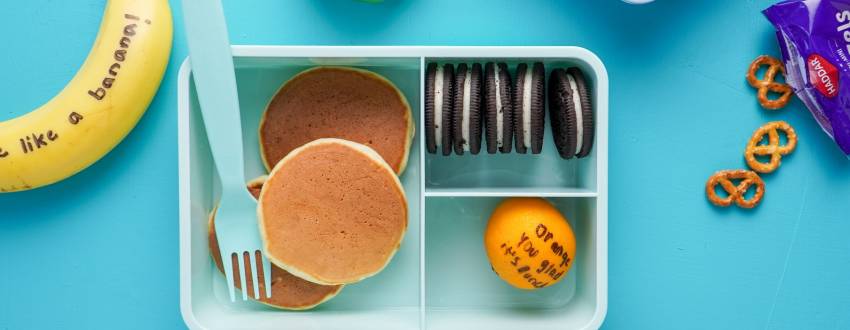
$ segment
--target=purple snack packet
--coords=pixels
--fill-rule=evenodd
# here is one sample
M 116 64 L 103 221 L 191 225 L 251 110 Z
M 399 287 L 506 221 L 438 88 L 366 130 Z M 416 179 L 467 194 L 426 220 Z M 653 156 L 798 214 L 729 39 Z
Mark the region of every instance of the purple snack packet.
M 834 140 L 845 154 L 850 156 L 850 0 L 788 0 L 775 4 L 762 12 L 776 28 L 782 55 L 786 68 L 786 82 L 790 84 L 798 98 L 803 102 L 826 133 Z

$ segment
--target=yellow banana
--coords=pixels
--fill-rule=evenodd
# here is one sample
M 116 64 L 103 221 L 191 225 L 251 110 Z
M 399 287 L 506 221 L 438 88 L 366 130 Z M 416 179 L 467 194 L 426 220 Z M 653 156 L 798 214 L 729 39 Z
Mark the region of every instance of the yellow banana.
M 97 161 L 117 145 L 137 123 L 156 93 L 167 66 L 172 42 L 172 19 L 168 0 L 108 0 L 98 35 L 88 57 L 75 76 L 60 93 L 39 108 L 25 115 L 0 123 L 0 192 L 10 192 L 31 189 L 57 182 L 75 174 Z

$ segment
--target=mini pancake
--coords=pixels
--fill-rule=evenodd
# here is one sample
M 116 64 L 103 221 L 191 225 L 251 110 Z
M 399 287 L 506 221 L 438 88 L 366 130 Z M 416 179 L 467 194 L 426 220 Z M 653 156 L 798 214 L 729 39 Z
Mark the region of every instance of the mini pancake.
M 584 76 L 578 68 L 570 68 L 566 70 L 558 68 L 552 71 L 549 82 L 549 98 L 550 120 L 555 144 L 562 158 L 569 159 L 573 157 L 581 158 L 590 154 L 593 144 L 595 128 L 591 101 Z
M 485 116 L 487 147 L 487 152 L 492 154 L 498 151 L 502 153 L 510 153 L 511 149 L 513 133 L 512 88 L 510 73 L 505 63 L 496 63 L 488 62 L 485 66 L 485 83 L 484 87 L 485 95 Z
M 450 155 L 452 148 L 453 135 L 452 124 L 452 119 L 454 112 L 453 100 L 454 86 L 454 70 L 452 64 L 445 64 L 441 67 L 436 63 L 429 63 L 426 71 L 425 92 L 425 114 L 426 148 L 429 153 L 436 153 L 438 147 L 441 148 L 443 155 Z
M 545 69 L 543 63 L 535 62 L 530 70 L 525 62 L 518 65 L 516 73 L 516 82 L 514 88 L 514 125 L 516 151 L 524 155 L 530 147 L 532 154 L 539 154 L 542 149 L 544 129 L 545 105 Z
M 343 286 L 339 285 L 327 286 L 313 283 L 295 276 L 272 264 L 271 273 L 272 297 L 268 298 L 262 293 L 266 289 L 263 275 L 258 276 L 261 295 L 259 301 L 270 306 L 283 309 L 300 310 L 312 308 L 332 298 L 338 294 Z M 219 271 L 224 272 L 215 230 L 215 209 L 210 215 L 208 224 L 209 230 L 209 247 L 211 255 Z M 264 176 L 248 182 L 248 189 L 255 198 L 259 195 L 266 177 Z M 252 277 L 246 275 L 246 284 L 249 288 L 253 288 Z M 237 280 L 236 287 L 241 289 L 241 285 Z M 247 295 L 253 299 L 253 294 Z
M 247 183 L 246 187 L 251 195 L 258 199 L 265 181 L 268 179 L 268 175 L 263 175 L 251 180 Z
M 402 173 L 406 165 L 414 131 L 411 109 L 404 95 L 387 79 L 370 71 L 344 67 L 316 67 L 299 73 L 284 84 L 269 102 L 263 115 L 259 129 L 261 156 L 268 171 L 291 151 L 304 144 L 319 138 L 342 138 L 367 145 L 377 151 L 398 174 Z
M 463 155 L 465 151 L 474 154 L 479 154 L 481 147 L 481 78 L 482 71 L 480 63 L 473 63 L 470 69 L 467 64 L 463 63 L 458 66 L 455 82 L 453 127 L 454 131 L 454 150 L 457 155 Z
M 408 212 L 404 191 L 397 177 L 389 166 L 375 151 L 364 145 L 340 139 L 319 139 L 296 149 L 279 162 L 271 172 L 260 194 L 258 205 L 259 228 L 264 245 L 265 255 L 276 265 L 299 277 L 315 283 L 329 285 L 354 283 L 377 273 L 387 265 L 399 247 L 407 228 Z

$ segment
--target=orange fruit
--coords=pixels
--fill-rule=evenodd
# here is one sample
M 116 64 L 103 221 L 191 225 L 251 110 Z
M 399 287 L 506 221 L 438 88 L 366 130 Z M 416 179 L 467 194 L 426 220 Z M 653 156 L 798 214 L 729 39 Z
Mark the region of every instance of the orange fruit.
M 515 287 L 530 290 L 550 286 L 563 279 L 572 265 L 576 250 L 576 243 L 574 233 L 566 218 L 547 200 L 540 198 L 510 198 L 501 202 L 493 211 L 484 234 L 485 249 L 493 269 L 500 278 Z

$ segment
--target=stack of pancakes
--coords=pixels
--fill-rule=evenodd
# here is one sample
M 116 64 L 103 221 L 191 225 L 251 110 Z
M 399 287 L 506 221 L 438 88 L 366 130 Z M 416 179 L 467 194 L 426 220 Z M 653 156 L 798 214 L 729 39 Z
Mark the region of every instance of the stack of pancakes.
M 340 67 L 317 67 L 298 74 L 283 85 L 268 104 L 259 128 L 260 150 L 269 175 L 248 183 L 248 189 L 258 200 L 258 224 L 264 244 L 264 253 L 272 263 L 272 298 L 259 298 L 262 303 L 285 309 L 309 309 L 337 295 L 344 285 L 360 281 L 381 271 L 389 262 L 399 247 L 407 228 L 408 209 L 403 188 L 398 178 L 405 168 L 414 132 L 411 110 L 403 94 L 387 79 L 370 71 Z M 222 270 L 212 212 L 210 219 L 210 251 L 218 267 Z M 264 274 L 260 274 L 260 291 Z

